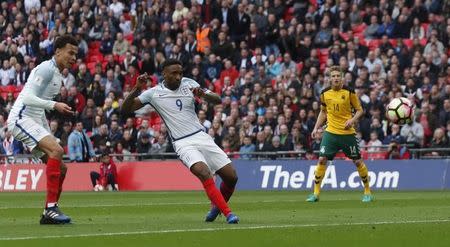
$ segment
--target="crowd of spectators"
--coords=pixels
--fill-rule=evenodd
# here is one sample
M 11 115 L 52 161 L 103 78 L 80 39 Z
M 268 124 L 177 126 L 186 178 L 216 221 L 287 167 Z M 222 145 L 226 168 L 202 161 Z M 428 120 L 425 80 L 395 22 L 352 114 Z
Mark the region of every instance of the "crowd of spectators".
M 14 140 L 5 123 L 8 113 L 31 71 L 36 65 L 52 56 L 54 39 L 59 35 L 71 33 L 79 40 L 79 58 L 74 68 L 62 71 L 64 84 L 56 100 L 71 105 L 77 114 L 71 119 L 52 112 L 48 114 L 50 129 L 67 151 L 71 150 L 70 135 L 75 130 L 81 138 L 86 132 L 93 145 L 94 152 L 100 153 L 109 148 L 117 154 L 144 153 L 149 157 L 164 157 L 160 154 L 173 151 L 165 125 L 151 109 L 146 108 L 130 116 L 122 115 L 118 107 L 134 85 L 139 74 L 147 73 L 153 76 L 147 87 L 151 87 L 162 81 L 161 65 L 167 57 L 183 61 L 184 74 L 222 96 L 223 104 L 214 106 L 198 100 L 197 108 L 199 117 L 205 129 L 226 152 L 281 151 L 304 151 L 303 158 L 315 158 L 313 152 L 319 148 L 320 139 L 311 140 L 310 133 L 320 110 L 319 96 L 322 89 L 328 86 L 327 66 L 340 65 L 345 72 L 344 83 L 354 89 L 364 108 L 365 114 L 357 127 L 362 149 L 377 153 L 380 145 L 389 145 L 388 158 L 404 158 L 405 151 L 399 144 L 407 144 L 417 147 L 448 147 L 450 135 L 450 13 L 447 1 L 437 0 L 398 0 L 394 1 L 348 0 L 140 0 L 65 0 L 61 1 L 41 0 L 4 0 L 0 6 L 0 78 L 1 88 L 0 107 L 0 122 L 3 154 L 14 154 L 27 152 L 20 143 Z M 384 117 L 385 106 L 393 97 L 408 97 L 415 105 L 415 121 L 410 125 L 401 126 L 389 124 Z M 83 155 L 91 152 L 83 145 Z M 241 158 L 252 158 L 252 154 L 243 154 Z M 85 142 L 81 139 L 74 142 L 80 145 Z M 130 159 L 126 155 L 118 160 Z M 434 151 L 431 155 L 443 155 Z

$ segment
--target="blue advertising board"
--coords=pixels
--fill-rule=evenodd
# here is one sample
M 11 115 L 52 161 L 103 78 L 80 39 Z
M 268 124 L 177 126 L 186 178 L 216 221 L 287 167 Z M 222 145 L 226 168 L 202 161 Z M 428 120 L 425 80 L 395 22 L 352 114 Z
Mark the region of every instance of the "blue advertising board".
M 427 190 L 450 189 L 450 180 L 447 175 L 449 168 L 450 160 L 377 160 L 375 161 L 366 161 L 366 164 L 369 169 L 370 184 L 373 189 L 380 190 Z M 237 171 L 239 178 L 237 189 L 242 190 L 309 190 L 313 188 L 314 172 L 317 161 L 293 160 L 234 160 L 233 163 Z M 357 190 L 363 187 L 356 169 L 354 165 L 351 161 L 337 160 L 329 163 L 326 173 L 322 182 L 322 186 L 324 190 Z

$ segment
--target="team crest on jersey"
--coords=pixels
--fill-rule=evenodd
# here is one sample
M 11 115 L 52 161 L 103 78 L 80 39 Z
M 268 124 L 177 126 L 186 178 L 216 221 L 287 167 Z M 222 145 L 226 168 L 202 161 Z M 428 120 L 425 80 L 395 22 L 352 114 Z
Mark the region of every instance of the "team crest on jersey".
M 345 99 L 345 95 L 342 95 L 341 97 L 344 101 Z
M 325 146 L 321 146 L 320 151 L 320 153 L 323 153 L 321 154 L 325 153 Z
M 184 95 L 189 95 L 190 90 L 188 89 L 190 88 L 184 87 L 181 88 L 181 93 Z

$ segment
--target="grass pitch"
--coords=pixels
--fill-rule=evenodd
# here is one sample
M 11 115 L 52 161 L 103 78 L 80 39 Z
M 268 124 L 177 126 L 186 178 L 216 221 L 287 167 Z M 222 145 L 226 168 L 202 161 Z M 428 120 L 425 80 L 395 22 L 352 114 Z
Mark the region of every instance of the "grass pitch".
M 67 246 L 181 246 L 185 247 L 196 246 L 225 247 L 244 246 L 379 246 L 450 246 L 450 191 L 410 192 L 375 192 L 375 199 L 373 203 L 365 204 L 360 201 L 361 192 L 339 192 L 323 191 L 320 203 L 308 203 L 304 201 L 308 192 L 301 191 L 285 192 L 243 192 L 237 191 L 230 204 L 232 210 L 242 219 L 239 225 L 227 225 L 224 217 L 219 217 L 214 223 L 207 223 L 203 221 L 209 206 L 204 192 L 106 192 L 64 193 L 61 202 L 61 209 L 73 219 L 74 224 L 61 226 L 42 226 L 38 224 L 45 195 L 41 193 L 0 193 L 0 246 Z

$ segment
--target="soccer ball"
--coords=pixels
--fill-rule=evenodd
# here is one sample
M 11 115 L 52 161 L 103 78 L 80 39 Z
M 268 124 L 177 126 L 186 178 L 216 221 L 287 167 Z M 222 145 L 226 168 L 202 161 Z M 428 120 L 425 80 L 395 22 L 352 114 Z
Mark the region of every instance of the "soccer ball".
M 105 188 L 101 185 L 97 184 L 96 186 L 95 184 L 94 191 L 103 191 L 104 189 Z
M 412 103 L 408 99 L 403 97 L 398 97 L 400 98 L 394 98 L 387 106 L 386 114 L 386 118 L 391 122 L 397 124 L 402 125 L 410 123 L 413 121 L 413 115 L 414 115 Z

